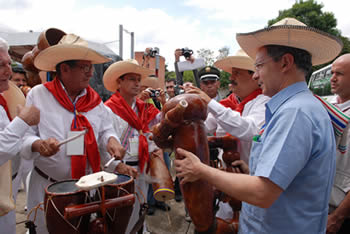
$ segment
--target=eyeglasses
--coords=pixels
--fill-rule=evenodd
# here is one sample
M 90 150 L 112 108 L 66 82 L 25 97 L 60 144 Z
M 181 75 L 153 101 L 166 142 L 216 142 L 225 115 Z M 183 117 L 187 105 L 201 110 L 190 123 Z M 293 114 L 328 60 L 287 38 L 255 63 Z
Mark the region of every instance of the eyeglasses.
M 127 80 L 134 82 L 141 82 L 141 77 L 128 77 L 124 79 Z
M 77 67 L 79 67 L 82 72 L 85 73 L 90 73 L 88 72 L 94 71 L 94 69 L 93 65 L 89 64 L 91 65 L 83 64 L 85 65 L 77 65 Z
M 256 63 L 254 65 L 256 71 L 258 71 L 262 69 L 264 65 L 265 64 L 271 62 L 274 58 L 275 60 L 275 57 L 271 57 L 262 62 Z

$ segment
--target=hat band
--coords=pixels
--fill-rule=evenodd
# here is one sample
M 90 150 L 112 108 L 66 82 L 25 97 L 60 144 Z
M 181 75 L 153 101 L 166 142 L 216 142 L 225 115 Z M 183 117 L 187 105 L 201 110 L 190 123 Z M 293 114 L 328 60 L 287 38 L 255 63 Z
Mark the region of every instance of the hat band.
M 214 74 L 206 74 L 208 75 L 204 75 L 200 77 L 201 80 L 205 78 L 209 78 L 207 77 L 219 79 L 219 76 L 218 76 Z

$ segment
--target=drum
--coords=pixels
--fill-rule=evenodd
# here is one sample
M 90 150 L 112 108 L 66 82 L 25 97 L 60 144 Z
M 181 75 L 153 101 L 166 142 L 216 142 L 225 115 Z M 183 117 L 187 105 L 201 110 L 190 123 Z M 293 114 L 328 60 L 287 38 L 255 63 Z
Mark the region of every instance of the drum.
M 120 234 L 124 234 L 126 230 L 129 220 L 133 210 L 133 205 L 135 201 L 135 196 L 132 196 L 132 199 L 127 199 L 123 205 L 116 208 L 110 208 L 106 210 L 106 222 L 110 233 Z M 105 190 L 105 199 L 120 198 L 127 195 L 134 194 L 134 180 L 131 176 L 121 174 L 117 174 L 118 176 L 117 180 L 115 183 L 104 186 Z
M 90 214 L 85 215 L 68 219 L 64 217 L 64 213 L 65 207 L 73 205 L 83 204 L 87 202 L 89 197 L 87 192 L 82 191 L 78 189 L 75 185 L 78 180 L 68 180 L 64 181 L 56 182 L 48 186 L 45 190 L 45 197 L 44 202 L 45 216 L 47 228 L 50 234 L 75 233 L 86 233 L 87 231 L 90 218 Z
M 158 155 L 154 153 L 152 153 L 150 157 L 150 173 L 152 178 L 156 181 L 152 183 L 153 191 L 154 191 L 153 195 L 156 200 L 158 201 L 162 201 L 163 202 L 169 200 L 174 199 L 175 195 L 173 183 L 172 178 L 169 171 L 164 162 L 160 157 L 163 157 L 163 155 Z

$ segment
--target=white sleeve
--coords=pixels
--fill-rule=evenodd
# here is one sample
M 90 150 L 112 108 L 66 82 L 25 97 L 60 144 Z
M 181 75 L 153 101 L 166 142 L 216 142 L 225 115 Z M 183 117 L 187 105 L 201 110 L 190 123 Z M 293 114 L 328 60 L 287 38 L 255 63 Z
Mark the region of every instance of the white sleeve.
M 0 114 L 1 122 L 4 123 L 8 123 L 7 126 L 2 126 L 0 132 L 0 165 L 1 165 L 9 160 L 15 156 L 20 152 L 22 145 L 22 138 L 29 127 L 23 120 L 18 117 L 16 117 L 13 121 L 9 123 L 5 110 L 3 108 L 0 110 Z
M 254 136 L 257 135 L 260 128 L 263 124 L 265 120 L 265 104 L 268 99 L 264 99 L 261 101 L 256 101 L 254 105 L 251 110 L 247 116 L 242 117 L 239 112 L 231 110 L 230 108 L 227 108 L 217 102 L 213 100 L 209 101 L 208 108 L 209 112 L 213 115 L 217 122 L 225 131 L 241 140 L 247 141 L 251 141 Z
M 204 123 L 207 131 L 207 133 L 212 134 L 214 134 L 216 132 L 217 128 L 217 122 L 214 116 L 212 115 L 214 114 L 208 113 L 207 119 L 206 119 Z

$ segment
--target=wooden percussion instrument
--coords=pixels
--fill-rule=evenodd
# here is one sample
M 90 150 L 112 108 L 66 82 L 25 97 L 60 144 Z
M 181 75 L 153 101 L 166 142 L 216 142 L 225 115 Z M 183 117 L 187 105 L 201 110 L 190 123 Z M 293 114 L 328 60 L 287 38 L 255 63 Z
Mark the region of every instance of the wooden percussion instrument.
M 94 196 L 90 197 L 90 192 L 81 190 L 76 187 L 77 180 L 70 180 L 57 182 L 48 186 L 45 191 L 45 196 L 44 205 L 46 222 L 49 233 L 57 234 L 66 233 L 88 234 L 93 233 L 117 233 L 121 234 L 125 232 L 127 226 L 133 209 L 133 205 L 135 201 L 134 188 L 134 181 L 132 177 L 126 175 L 118 174 L 117 181 L 112 184 L 108 184 L 98 188 Z M 96 213 L 94 220 L 91 220 L 91 213 Z
M 200 158 L 201 162 L 209 165 L 209 151 L 206 131 L 205 130 L 204 121 L 207 116 L 207 107 L 203 100 L 196 94 L 182 94 L 171 99 L 163 106 L 163 119 L 153 130 L 153 139 L 158 146 L 162 148 L 169 148 L 173 150 L 180 147 L 195 154 Z M 214 191 L 212 186 L 205 180 L 199 180 L 181 185 L 180 185 L 184 199 L 185 204 L 193 223 L 195 227 L 196 233 L 225 233 L 219 230 L 230 230 L 234 233 L 233 227 L 229 224 L 220 219 L 215 218 L 213 203 L 214 203 Z M 181 159 L 180 155 L 176 154 L 176 159 Z

